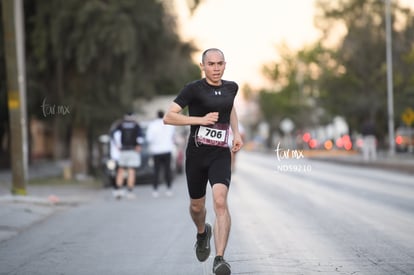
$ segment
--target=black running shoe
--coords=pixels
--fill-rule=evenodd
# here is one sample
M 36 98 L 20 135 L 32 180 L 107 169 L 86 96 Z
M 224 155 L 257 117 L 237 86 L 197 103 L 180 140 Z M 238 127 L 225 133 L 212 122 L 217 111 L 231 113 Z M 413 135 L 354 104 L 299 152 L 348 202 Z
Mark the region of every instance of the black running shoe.
M 222 256 L 216 256 L 214 260 L 213 267 L 213 274 L 218 275 L 230 275 L 231 273 L 231 268 L 230 264 L 227 263 Z
M 210 241 L 212 233 L 211 226 L 207 223 L 206 222 L 205 229 L 205 233 L 206 233 L 204 237 L 201 237 L 197 235 L 197 241 L 195 245 L 196 254 L 197 258 L 200 262 L 203 262 L 207 260 L 210 254 L 211 249 L 210 246 Z

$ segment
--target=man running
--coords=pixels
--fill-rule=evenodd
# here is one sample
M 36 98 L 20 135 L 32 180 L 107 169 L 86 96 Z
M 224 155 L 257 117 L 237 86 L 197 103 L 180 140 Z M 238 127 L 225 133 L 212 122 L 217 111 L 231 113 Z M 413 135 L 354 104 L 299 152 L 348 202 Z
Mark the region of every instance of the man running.
M 188 189 L 190 200 L 190 213 L 197 230 L 197 239 L 195 247 L 197 257 L 199 261 L 206 261 L 210 254 L 210 240 L 212 232 L 211 226 L 206 221 L 206 187 L 209 180 L 212 189 L 213 203 L 216 218 L 214 227 L 215 257 L 212 271 L 217 275 L 226 275 L 231 274 L 230 265 L 223 259 L 230 232 L 231 219 L 227 203 L 227 198 L 231 176 L 231 153 L 228 146 L 229 126 L 233 133 L 233 139 L 231 151 L 236 152 L 242 147 L 243 143 L 238 127 L 238 119 L 233 103 L 238 90 L 238 84 L 232 81 L 222 80 L 226 64 L 223 52 L 215 47 L 204 51 L 202 55 L 201 70 L 205 73 L 205 78 L 188 83 L 174 100 L 164 118 L 164 124 L 181 125 L 192 125 L 186 151 L 186 173 Z M 180 112 L 187 106 L 189 115 L 185 115 Z

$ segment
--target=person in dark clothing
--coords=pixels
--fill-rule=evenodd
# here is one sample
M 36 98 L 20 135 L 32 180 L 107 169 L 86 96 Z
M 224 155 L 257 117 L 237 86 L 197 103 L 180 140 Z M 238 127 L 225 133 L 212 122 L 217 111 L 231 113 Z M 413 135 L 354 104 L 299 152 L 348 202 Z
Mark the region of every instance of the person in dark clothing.
M 117 146 L 120 151 L 119 154 L 118 169 L 116 179 L 116 186 L 114 192 L 114 197 L 121 198 L 126 194 L 122 188 L 123 186 L 125 172 L 127 171 L 127 187 L 128 191 L 126 195 L 129 198 L 135 198 L 133 191 L 135 185 L 136 175 L 136 168 L 140 167 L 141 161 L 140 154 L 139 154 L 143 140 L 143 136 L 141 127 L 136 121 L 134 115 L 131 113 L 127 113 L 122 121 L 118 125 L 114 131 L 113 137 Z
M 227 203 L 227 198 L 231 177 L 231 151 L 235 152 L 239 151 L 243 144 L 242 138 L 238 126 L 238 120 L 236 111 L 234 107 L 234 102 L 238 89 L 238 84 L 233 81 L 222 80 L 226 64 L 223 52 L 215 48 L 205 50 L 202 56 L 201 68 L 205 74 L 205 78 L 188 83 L 174 100 L 164 118 L 164 123 L 174 125 L 190 125 L 190 134 L 187 145 L 186 154 L 186 173 L 188 190 L 190 198 L 190 215 L 197 229 L 196 254 L 197 259 L 202 262 L 207 260 L 210 254 L 210 239 L 213 231 L 215 243 L 215 256 L 213 264 L 213 273 L 217 275 L 230 275 L 231 267 L 224 258 L 224 254 L 230 233 L 231 219 Z M 214 206 L 216 217 L 214 229 L 206 221 L 206 188 L 209 181 L 212 189 Z M 228 144 L 230 126 L 233 133 L 233 140 L 230 148 Z M 181 113 L 188 106 L 188 115 Z

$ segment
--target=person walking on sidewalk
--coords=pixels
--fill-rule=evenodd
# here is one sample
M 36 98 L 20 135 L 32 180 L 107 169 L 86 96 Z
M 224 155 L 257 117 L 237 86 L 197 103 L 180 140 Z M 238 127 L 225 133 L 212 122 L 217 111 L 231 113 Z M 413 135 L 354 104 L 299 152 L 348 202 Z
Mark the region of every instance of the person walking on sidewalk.
M 363 157 L 364 161 L 368 162 L 369 161 L 375 161 L 377 157 L 376 140 L 376 136 L 375 125 L 372 119 L 366 119 L 363 124 L 362 127 L 361 132 L 363 136 L 363 145 L 362 149 L 363 153 Z
M 127 171 L 127 187 L 128 191 L 126 197 L 132 199 L 136 197 L 133 191 L 135 185 L 136 175 L 136 168 L 140 167 L 141 161 L 140 154 L 143 137 L 142 131 L 140 125 L 136 122 L 135 117 L 132 113 L 127 113 L 114 131 L 114 138 L 120 151 L 119 154 L 118 168 L 116 178 L 116 184 L 114 192 L 114 196 L 119 199 L 125 195 L 123 188 L 125 172 Z
M 153 197 L 159 197 L 158 187 L 161 177 L 161 172 L 163 172 L 164 178 L 167 185 L 167 189 L 166 193 L 167 197 L 172 195 L 172 177 L 171 164 L 172 154 L 175 145 L 174 140 L 174 126 L 170 125 L 165 125 L 163 122 L 164 113 L 161 109 L 157 113 L 157 118 L 149 124 L 146 134 L 146 137 L 149 144 L 149 151 L 153 158 L 154 164 L 155 180 L 153 186 Z
M 226 65 L 225 57 L 222 51 L 216 48 L 211 48 L 204 51 L 202 55 L 201 69 L 206 77 L 187 84 L 181 91 L 171 104 L 169 109 L 164 118 L 164 123 L 175 125 L 190 125 L 190 133 L 186 150 L 186 174 L 188 190 L 190 198 L 190 214 L 197 230 L 197 240 L 195 246 L 197 260 L 202 262 L 207 260 L 210 254 L 210 240 L 212 233 L 211 225 L 206 222 L 206 189 L 208 180 L 212 188 L 213 204 L 216 218 L 213 230 L 216 256 L 213 265 L 213 272 L 218 275 L 227 275 L 231 273 L 231 267 L 224 258 L 225 251 L 230 233 L 231 221 L 227 200 L 231 177 L 231 155 L 228 145 L 229 127 L 231 127 L 234 136 L 231 151 L 236 152 L 242 147 L 243 143 L 238 127 L 238 120 L 236 111 L 233 105 L 235 97 L 238 91 L 238 86 L 235 82 L 222 79 Z M 180 112 L 188 105 L 188 116 Z

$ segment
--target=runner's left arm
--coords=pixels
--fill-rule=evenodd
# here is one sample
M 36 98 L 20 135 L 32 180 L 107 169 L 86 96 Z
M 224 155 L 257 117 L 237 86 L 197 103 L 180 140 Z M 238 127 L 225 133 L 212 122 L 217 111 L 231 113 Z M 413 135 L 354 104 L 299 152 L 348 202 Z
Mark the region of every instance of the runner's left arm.
M 234 152 L 236 152 L 240 150 L 243 145 L 243 141 L 240 133 L 238 125 L 239 125 L 237 114 L 234 106 L 233 106 L 230 117 L 230 126 L 232 130 L 233 134 L 233 145 L 231 149 Z

